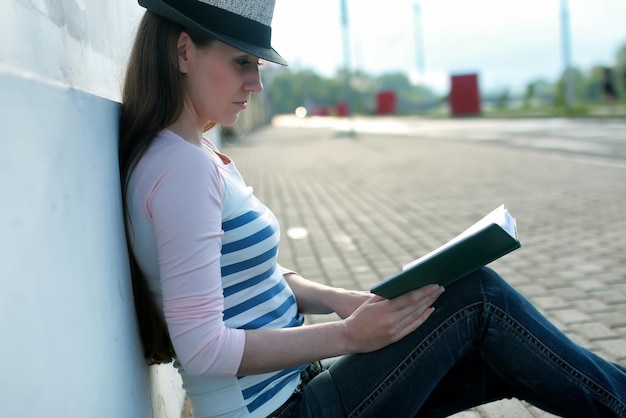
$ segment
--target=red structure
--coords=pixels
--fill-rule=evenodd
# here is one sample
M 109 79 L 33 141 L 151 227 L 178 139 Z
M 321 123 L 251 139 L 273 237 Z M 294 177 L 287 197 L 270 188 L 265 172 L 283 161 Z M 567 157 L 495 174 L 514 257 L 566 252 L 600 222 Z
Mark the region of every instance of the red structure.
M 453 116 L 470 116 L 479 115 L 481 112 L 481 102 L 478 81 L 478 76 L 475 74 L 465 74 L 463 75 L 455 75 L 451 77 L 451 89 L 449 97 L 449 103 L 452 115 Z
M 376 103 L 376 115 L 391 115 L 397 113 L 397 102 L 396 93 L 393 91 L 382 91 L 377 94 Z
M 348 102 L 340 102 L 336 104 L 336 110 L 337 116 L 341 117 L 345 117 L 350 115 L 350 107 Z
M 310 116 L 329 116 L 330 114 L 329 108 L 324 106 L 315 106 L 311 111 Z

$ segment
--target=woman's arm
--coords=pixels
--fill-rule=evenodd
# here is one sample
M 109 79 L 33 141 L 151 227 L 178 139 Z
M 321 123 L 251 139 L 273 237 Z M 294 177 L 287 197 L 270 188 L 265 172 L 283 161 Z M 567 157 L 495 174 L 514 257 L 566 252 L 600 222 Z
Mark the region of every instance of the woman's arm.
M 154 235 L 148 234 L 137 239 L 149 240 L 147 246 L 156 246 L 158 258 L 146 260 L 152 263 L 158 262 L 160 286 L 162 294 L 163 313 L 177 358 L 189 375 L 224 376 L 234 376 L 241 362 L 245 343 L 245 334 L 243 330 L 226 327 L 223 317 L 224 303 L 220 266 L 220 258 L 222 243 L 222 185 L 218 168 L 215 163 L 204 151 L 169 132 L 165 132 L 163 138 L 157 138 L 150 151 L 140 161 L 134 172 L 135 187 L 132 192 L 137 206 L 143 215 L 153 226 Z
M 292 328 L 269 330 L 248 330 L 245 334 L 246 339 L 242 361 L 237 374 L 253 374 L 288 368 L 326 358 L 353 353 L 361 353 L 374 351 L 396 342 L 419 327 L 433 312 L 432 304 L 443 292 L 443 288 L 435 285 L 430 285 L 390 300 L 373 295 L 345 319 L 338 321 Z M 314 289 L 310 294 L 317 293 Z
M 371 293 L 363 291 L 352 291 L 325 285 L 305 279 L 295 272 L 287 272 L 284 276 L 296 297 L 298 305 L 299 311 L 306 314 L 318 314 L 337 313 L 340 318 L 344 319 L 351 315 L 354 311 L 366 301 L 373 296 Z

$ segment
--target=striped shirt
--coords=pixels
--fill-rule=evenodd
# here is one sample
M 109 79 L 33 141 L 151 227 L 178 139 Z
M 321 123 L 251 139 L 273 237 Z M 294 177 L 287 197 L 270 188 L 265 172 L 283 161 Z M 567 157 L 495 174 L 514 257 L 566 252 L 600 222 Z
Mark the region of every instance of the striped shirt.
M 283 275 L 285 271 L 277 263 L 280 232 L 276 217 L 253 194 L 252 189 L 245 184 L 234 164 L 223 160 L 208 141 L 204 150 L 185 141 L 169 130 L 163 130 L 139 162 L 130 179 L 128 201 L 132 249 L 158 306 L 162 309 L 177 356 L 176 364 L 197 417 L 266 416 L 285 402 L 297 385 L 302 367 L 257 375 L 235 376 L 243 355 L 246 329 L 281 328 L 301 326 L 304 318 L 297 310 L 296 300 Z

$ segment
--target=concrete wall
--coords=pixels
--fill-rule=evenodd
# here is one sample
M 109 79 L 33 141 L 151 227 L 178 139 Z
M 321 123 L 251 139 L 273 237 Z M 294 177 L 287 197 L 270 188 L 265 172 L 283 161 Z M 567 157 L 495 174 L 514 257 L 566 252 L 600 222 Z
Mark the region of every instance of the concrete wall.
M 117 163 L 117 112 L 123 68 L 142 9 L 133 0 L 1 0 L 0 5 L 0 129 L 0 306 L 0 417 L 76 417 L 105 418 L 179 417 L 184 398 L 178 375 L 169 365 L 149 370 L 143 365 L 137 336 L 124 242 Z

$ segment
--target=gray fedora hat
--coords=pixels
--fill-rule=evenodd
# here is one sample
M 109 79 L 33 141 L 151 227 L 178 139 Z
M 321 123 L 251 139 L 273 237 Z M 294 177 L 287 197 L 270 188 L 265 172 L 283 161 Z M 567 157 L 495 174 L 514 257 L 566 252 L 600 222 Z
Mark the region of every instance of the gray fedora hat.
M 198 31 L 210 34 L 219 40 L 233 47 L 259 58 L 282 65 L 287 65 L 286 61 L 271 47 L 271 22 L 274 8 L 275 0 L 138 0 L 139 4 L 152 12 L 177 23 L 190 31 Z

